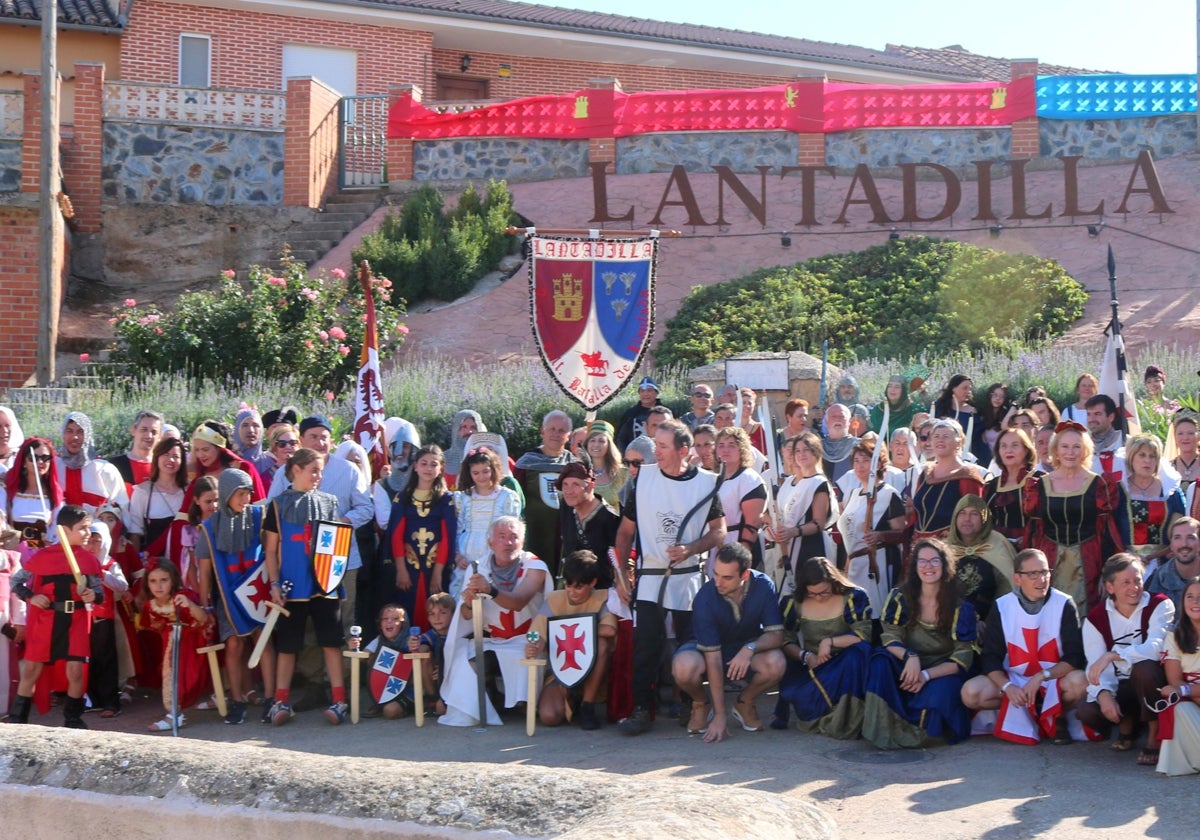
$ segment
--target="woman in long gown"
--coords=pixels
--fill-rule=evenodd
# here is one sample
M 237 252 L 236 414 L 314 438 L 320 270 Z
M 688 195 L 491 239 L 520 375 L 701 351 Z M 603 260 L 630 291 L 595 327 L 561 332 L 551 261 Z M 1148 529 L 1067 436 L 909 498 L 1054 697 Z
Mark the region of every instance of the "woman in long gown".
M 914 559 L 902 585 L 892 590 L 882 614 L 883 647 L 874 651 L 869 662 L 865 695 L 863 737 L 881 749 L 912 748 L 959 742 L 969 736 L 971 715 L 961 701 L 961 689 L 974 664 L 977 621 L 973 607 L 959 596 L 955 582 L 955 563 L 944 542 L 929 539 L 919 541 L 913 548 Z
M 983 496 L 983 474 L 976 466 L 965 463 L 961 457 L 964 434 L 958 422 L 952 419 L 943 419 L 935 421 L 929 432 L 934 458 L 933 462 L 927 462 L 920 476 L 913 500 L 915 520 L 913 540 L 930 537 L 944 540 L 949 531 L 955 506 L 962 497 L 969 494 Z
M 994 447 L 995 461 L 1001 473 L 989 475 L 985 482 L 984 498 L 988 504 L 994 529 L 1010 540 L 1018 541 L 1024 538 L 1025 518 L 1022 507 L 1021 493 L 1025 480 L 1035 469 L 1037 454 L 1033 442 L 1023 430 L 1009 427 L 1000 433 Z
M 1200 623 L 1200 576 L 1188 582 L 1181 599 L 1181 612 L 1174 630 L 1167 634 L 1163 662 L 1168 684 L 1160 691 L 1165 699 L 1158 704 L 1165 707 L 1159 714 L 1160 753 L 1156 771 L 1169 775 L 1186 775 L 1200 772 L 1200 691 Z
M 903 500 L 898 492 L 883 480 L 888 461 L 886 446 L 880 450 L 874 476 L 870 472 L 878 439 L 868 438 L 855 445 L 852 455 L 852 470 L 858 484 L 844 497 L 837 525 L 847 556 L 845 574 L 853 584 L 867 592 L 873 613 L 880 615 L 894 581 L 899 579 L 900 552 L 899 546 L 906 518 Z
M 784 654 L 788 661 L 787 671 L 780 685 L 780 697 L 771 726 L 774 730 L 787 728 L 791 710 L 796 712 L 796 728 L 803 732 L 816 732 L 839 739 L 857 739 L 863 724 L 863 695 L 872 628 L 872 614 L 867 594 L 855 586 L 825 557 L 814 557 L 804 561 L 797 571 L 795 594 L 781 600 L 785 632 Z
M 1080 613 L 1084 615 L 1100 601 L 1099 586 L 1103 563 L 1110 556 L 1126 549 L 1131 544 L 1127 501 L 1120 483 L 1091 471 L 1094 444 L 1087 430 L 1076 422 L 1064 421 L 1058 426 L 1049 448 L 1052 471 L 1044 475 L 1029 475 L 1023 490 L 1023 501 L 1027 522 L 1025 548 L 1038 548 L 1045 553 L 1052 570 L 1052 586 L 1073 598 Z
M 788 595 L 793 589 L 796 571 L 808 558 L 819 557 L 836 558 L 836 546 L 830 532 L 840 513 L 838 502 L 831 483 L 822 470 L 823 447 L 820 438 L 812 432 L 806 432 L 789 440 L 785 445 L 790 447 L 793 469 L 792 476 L 784 482 L 779 494 L 781 522 L 769 531 L 772 541 L 786 546 L 787 570 L 781 592 Z

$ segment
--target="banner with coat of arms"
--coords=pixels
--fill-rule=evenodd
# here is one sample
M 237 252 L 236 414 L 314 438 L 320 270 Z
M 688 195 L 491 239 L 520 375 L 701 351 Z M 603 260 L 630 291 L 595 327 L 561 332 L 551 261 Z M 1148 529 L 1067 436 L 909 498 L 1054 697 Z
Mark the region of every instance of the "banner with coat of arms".
M 612 399 L 634 375 L 648 347 L 653 330 L 654 289 L 658 236 L 586 238 L 545 236 L 530 233 L 530 292 L 532 329 L 541 357 L 552 377 L 570 398 L 590 412 Z

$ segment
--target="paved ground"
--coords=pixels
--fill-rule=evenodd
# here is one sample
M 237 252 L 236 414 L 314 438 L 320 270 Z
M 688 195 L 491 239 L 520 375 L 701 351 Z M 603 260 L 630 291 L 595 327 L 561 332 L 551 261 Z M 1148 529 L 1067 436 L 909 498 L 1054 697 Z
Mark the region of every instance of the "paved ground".
M 1168 778 L 1134 764 L 1135 752 L 1117 754 L 1100 744 L 1022 747 L 984 738 L 932 751 L 881 752 L 861 742 L 842 742 L 790 732 L 735 733 L 723 744 L 708 746 L 670 721 L 661 721 L 651 733 L 633 739 L 619 735 L 612 726 L 590 734 L 576 729 L 539 729 L 534 738 L 525 737 L 522 718 L 482 733 L 428 724 L 419 730 L 412 721 L 365 720 L 356 726 L 329 727 L 319 712 L 302 713 L 289 725 L 273 729 L 255 722 L 236 727 L 222 725 L 214 712 L 195 712 L 181 739 L 272 747 L 304 754 L 431 761 L 459 761 L 501 766 L 517 774 L 551 767 L 601 771 L 642 786 L 661 780 L 690 779 L 712 787 L 712 808 L 721 808 L 721 788 L 734 786 L 786 797 L 808 797 L 833 819 L 845 838 L 986 838 L 996 840 L 1053 835 L 1057 837 L 1189 837 L 1193 830 L 1197 777 Z M 160 712 L 153 700 L 139 699 L 117 721 L 100 721 L 92 713 L 85 717 L 94 730 L 138 732 Z M 419 768 L 400 763 L 398 772 L 419 772 Z M 765 698 L 759 705 L 764 715 L 770 708 Z M 169 743 L 171 736 L 145 735 Z M 56 709 L 49 722 L 59 722 Z

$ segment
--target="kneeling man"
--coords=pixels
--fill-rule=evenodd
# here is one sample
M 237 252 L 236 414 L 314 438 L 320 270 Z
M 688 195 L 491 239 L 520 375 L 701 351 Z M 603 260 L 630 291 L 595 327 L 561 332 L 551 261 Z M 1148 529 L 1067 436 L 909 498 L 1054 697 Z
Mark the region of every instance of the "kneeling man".
M 1041 736 L 1052 737 L 1055 744 L 1070 744 L 1066 712 L 1085 697 L 1087 686 L 1081 631 L 1074 600 L 1050 586 L 1050 568 L 1045 554 L 1038 549 L 1026 549 L 1015 556 L 1014 591 L 997 599 L 991 619 L 987 622 L 982 644 L 981 666 L 984 674 L 968 681 L 962 688 L 962 700 L 969 709 L 1000 709 L 994 735 L 1017 743 L 1036 744 Z
M 736 543 L 722 546 L 716 554 L 713 577 L 701 587 L 693 603 L 693 628 L 695 640 L 681 646 L 671 662 L 674 679 L 680 688 L 694 699 L 688 732 L 704 732 L 704 742 L 718 742 L 726 738 L 727 730 L 724 687 L 726 678 L 732 681 L 749 680 L 733 705 L 732 715 L 745 731 L 755 732 L 763 728 L 755 707 L 755 699 L 782 678 L 786 665 L 782 651 L 783 623 L 774 586 L 766 575 L 750 569 L 752 555 L 744 545 Z M 711 695 L 711 722 L 702 683 L 707 674 Z

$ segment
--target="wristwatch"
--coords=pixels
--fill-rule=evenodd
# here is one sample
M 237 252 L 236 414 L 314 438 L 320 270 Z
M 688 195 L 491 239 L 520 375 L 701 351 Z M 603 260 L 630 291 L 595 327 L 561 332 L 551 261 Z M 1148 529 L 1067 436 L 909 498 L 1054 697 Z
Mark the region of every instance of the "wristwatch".
M 1047 681 L 1053 678 L 1049 669 L 1044 669 L 1041 674 L 1043 681 Z
M 752 654 L 756 652 L 757 646 L 757 641 L 752 641 L 745 644 L 745 647 L 750 650 Z

